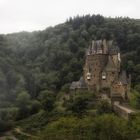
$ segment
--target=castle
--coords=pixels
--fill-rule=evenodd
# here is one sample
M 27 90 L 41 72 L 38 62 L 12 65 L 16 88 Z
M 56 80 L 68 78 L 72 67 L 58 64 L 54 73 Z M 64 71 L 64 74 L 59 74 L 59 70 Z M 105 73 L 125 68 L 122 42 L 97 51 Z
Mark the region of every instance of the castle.
M 112 100 L 116 101 L 117 100 L 121 102 L 124 102 L 128 100 L 128 93 L 130 89 L 131 80 L 130 75 L 128 78 L 128 76 L 124 70 L 121 70 L 121 60 L 120 51 L 117 45 L 114 41 L 110 40 L 111 41 L 107 41 L 104 39 L 105 40 L 100 40 L 92 41 L 89 46 L 89 47 L 86 51 L 85 65 L 84 66 L 83 71 L 83 75 L 79 81 L 72 82 L 71 87 L 70 85 L 70 90 L 75 90 L 73 91 L 82 90 L 93 90 L 100 91 L 104 89 L 108 89 L 108 97 Z

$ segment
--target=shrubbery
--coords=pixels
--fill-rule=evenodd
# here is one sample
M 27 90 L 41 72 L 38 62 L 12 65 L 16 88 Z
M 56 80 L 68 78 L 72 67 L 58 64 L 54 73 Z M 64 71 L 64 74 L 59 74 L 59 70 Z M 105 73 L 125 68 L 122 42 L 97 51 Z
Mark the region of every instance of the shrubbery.
M 116 40 L 121 51 L 122 55 L 122 68 L 126 69 L 132 76 L 132 86 L 136 91 L 132 96 L 132 102 L 130 102 L 133 106 L 139 109 L 140 105 L 139 91 L 140 75 L 140 56 L 139 58 L 140 50 L 140 21 L 138 20 L 126 18 L 105 18 L 100 15 L 86 15 L 86 16 L 71 18 L 66 22 L 57 26 L 48 28 L 43 31 L 34 32 L 30 33 L 24 32 L 6 35 L 0 35 L 0 124 L 1 131 L 7 130 L 13 125 L 13 121 L 22 119 L 26 122 L 26 129 L 42 127 L 50 121 L 50 125 L 44 130 L 43 137 L 47 137 L 46 132 L 50 138 L 54 137 L 56 139 L 82 139 L 81 136 L 85 139 L 116 139 L 116 135 L 120 140 L 130 138 L 124 133 L 127 133 L 126 121 L 115 117 L 116 116 L 105 116 L 92 119 L 87 117 L 87 119 L 79 119 L 86 115 L 88 116 L 88 112 L 93 109 L 98 115 L 111 112 L 110 105 L 105 102 L 99 103 L 96 109 L 96 103 L 95 94 L 83 92 L 62 101 L 62 99 L 58 101 L 56 97 L 60 90 L 67 93 L 70 92 L 68 88 L 71 82 L 79 80 L 83 70 L 85 50 L 92 39 L 112 39 Z M 57 119 L 63 116 L 75 115 L 79 118 L 63 118 L 63 122 L 61 119 L 51 124 L 51 120 Z M 139 125 L 133 124 L 136 128 L 138 134 L 139 131 Z M 56 107 L 59 102 L 59 109 Z M 58 138 L 54 136 L 58 133 Z M 7 107 L 10 112 L 8 114 Z M 44 113 L 40 113 L 42 109 Z
M 46 128 L 41 132 L 43 133 L 39 134 L 40 140 L 44 139 L 51 140 L 63 140 L 61 139 L 70 140 L 94 140 L 92 139 L 99 140 L 131 140 L 136 137 L 135 136 L 134 133 L 130 132 L 130 130 L 127 120 L 117 117 L 113 115 L 104 115 L 93 118 L 89 117 L 88 117 L 80 119 L 75 117 L 69 117 L 61 118 L 58 120 L 53 122 L 46 126 Z M 139 134 L 138 132 L 135 133 Z

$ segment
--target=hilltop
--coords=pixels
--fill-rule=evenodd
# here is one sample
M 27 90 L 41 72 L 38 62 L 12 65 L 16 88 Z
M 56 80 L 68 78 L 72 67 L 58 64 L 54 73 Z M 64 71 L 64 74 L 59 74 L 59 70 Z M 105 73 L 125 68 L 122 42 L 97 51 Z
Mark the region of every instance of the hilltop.
M 19 126 L 25 131 L 35 134 L 41 131 L 42 133 L 37 135 L 55 140 L 56 139 L 63 139 L 68 133 L 64 131 L 69 131 L 70 135 L 67 139 L 80 138 L 79 135 L 85 136 L 85 140 L 88 135 L 89 139 L 96 138 L 96 132 L 93 137 L 91 130 L 92 131 L 97 128 L 99 122 L 110 124 L 107 130 L 111 130 L 111 124 L 113 121 L 114 130 L 121 130 L 117 134 L 114 132 L 114 140 L 118 137 L 121 139 L 126 139 L 136 137 L 139 133 L 139 129 L 135 133 L 133 129 L 130 134 L 128 126 L 129 121 L 125 120 L 114 115 L 109 105 L 105 101 L 97 106 L 94 90 L 92 93 L 81 93 L 69 99 L 67 99 L 69 91 L 69 86 L 72 81 L 78 81 L 82 74 L 83 67 L 85 56 L 85 50 L 93 39 L 98 40 L 98 39 L 115 40 L 119 46 L 122 56 L 122 60 L 121 67 L 132 75 L 132 88 L 130 96 L 131 100 L 130 105 L 139 110 L 140 108 L 140 56 L 139 58 L 140 50 L 140 19 L 120 18 L 106 18 L 100 15 L 87 15 L 81 17 L 77 16 L 73 18 L 69 18 L 65 23 L 57 25 L 54 27 L 49 27 L 42 31 L 16 33 L 4 35 L 0 35 L 0 112 L 0 131 L 4 131 Z M 103 133 L 103 131 L 107 129 L 102 126 L 102 128 L 99 128 L 100 139 L 106 136 L 107 140 L 110 132 Z M 134 123 L 140 120 L 139 116 L 131 125 L 132 129 L 140 126 Z M 54 133 L 60 137 L 52 138 Z M 84 131 L 83 133 L 79 130 L 76 129 L 80 127 Z M 124 130 L 124 135 L 120 134 L 122 129 Z M 109 113 L 107 115 L 100 116 L 105 113 Z M 118 121 L 119 126 L 114 122 Z M 58 132 L 58 128 L 62 128 Z M 91 131 L 87 131 L 88 127 Z M 90 118 L 94 116 L 96 118 Z

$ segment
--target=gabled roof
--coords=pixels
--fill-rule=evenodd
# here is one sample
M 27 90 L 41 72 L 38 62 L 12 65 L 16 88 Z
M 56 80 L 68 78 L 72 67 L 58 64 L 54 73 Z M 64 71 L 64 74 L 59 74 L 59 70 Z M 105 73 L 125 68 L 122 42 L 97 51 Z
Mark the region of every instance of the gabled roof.
M 71 86 L 70 84 L 70 89 L 80 89 L 87 88 L 87 85 L 83 77 L 81 77 L 79 81 L 76 81 L 72 82 Z
M 83 77 L 81 77 L 79 81 L 82 88 L 83 87 L 87 87 L 87 85 Z

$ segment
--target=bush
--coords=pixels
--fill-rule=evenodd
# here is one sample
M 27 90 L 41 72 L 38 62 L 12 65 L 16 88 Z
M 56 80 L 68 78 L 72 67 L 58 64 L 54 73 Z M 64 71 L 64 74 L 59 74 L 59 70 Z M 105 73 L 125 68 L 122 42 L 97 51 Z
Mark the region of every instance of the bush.
M 37 100 L 33 100 L 31 103 L 31 109 L 30 113 L 33 114 L 37 113 L 37 111 L 38 113 L 41 108 L 41 103 Z
M 76 92 L 76 94 L 72 93 L 71 94 L 69 99 L 65 101 L 64 100 L 63 106 L 66 107 L 67 112 L 68 111 L 72 111 L 73 114 L 74 112 L 74 114 L 79 116 L 83 115 L 87 113 L 87 110 L 95 108 L 96 101 L 96 97 L 95 93 L 87 91 L 78 91 L 80 92 Z
M 98 102 L 100 103 L 97 104 L 97 113 L 102 114 L 107 113 L 111 113 L 112 112 L 112 108 L 110 103 L 106 100 L 102 100 Z
M 129 128 L 127 125 L 127 120 L 125 120 L 116 116 L 112 115 L 101 115 L 103 116 L 92 118 L 94 117 L 88 117 L 80 119 L 75 117 L 69 117 L 61 118 L 58 120 L 53 122 L 46 126 L 46 128 L 38 135 L 41 137 L 40 140 L 46 140 L 44 139 L 51 140 L 95 140 L 93 139 L 98 140 L 132 140 L 134 136 L 130 136 L 129 133 Z
M 135 86 L 135 90 L 137 90 L 140 94 L 140 84 L 138 84 Z
M 140 109 L 140 94 L 135 90 L 131 90 L 130 95 L 129 93 L 130 104 L 133 108 Z
M 48 111 L 52 111 L 54 109 L 55 101 L 55 95 L 52 91 L 44 90 L 45 91 L 41 91 L 38 98 L 42 105 L 44 110 Z

